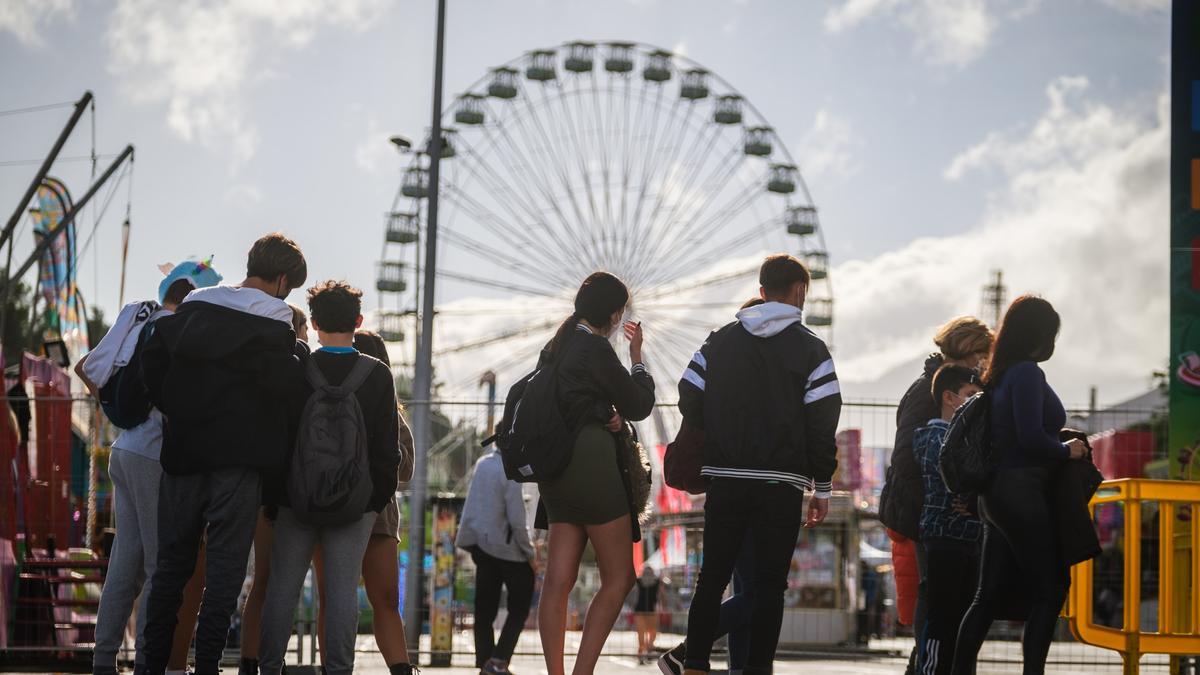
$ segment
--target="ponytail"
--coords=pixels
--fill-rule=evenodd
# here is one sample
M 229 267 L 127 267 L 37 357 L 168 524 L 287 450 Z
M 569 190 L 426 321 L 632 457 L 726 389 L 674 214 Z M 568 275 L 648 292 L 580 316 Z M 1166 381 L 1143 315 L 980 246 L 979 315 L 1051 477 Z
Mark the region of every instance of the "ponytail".
M 572 313 L 561 323 L 554 336 L 546 348 L 546 352 L 551 359 L 556 358 L 579 322 L 579 318 L 576 313 Z

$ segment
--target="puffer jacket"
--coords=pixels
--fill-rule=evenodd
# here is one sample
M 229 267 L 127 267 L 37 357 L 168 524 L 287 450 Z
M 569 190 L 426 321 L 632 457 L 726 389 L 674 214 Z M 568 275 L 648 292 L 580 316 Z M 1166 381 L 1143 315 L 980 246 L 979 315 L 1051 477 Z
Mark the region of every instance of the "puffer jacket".
M 892 555 L 896 593 L 897 620 L 902 625 L 910 627 L 913 623 L 920 582 L 919 568 L 916 553 L 917 542 L 889 528 L 887 533 L 892 542 Z
M 941 354 L 932 354 L 926 359 L 922 375 L 915 380 L 905 393 L 897 409 L 897 428 L 890 463 L 880 497 L 879 518 L 884 525 L 910 539 L 920 540 L 920 520 L 924 498 L 924 491 L 920 469 L 913 451 L 913 438 L 915 430 L 929 420 L 940 416 L 940 410 L 933 398 L 931 388 L 933 375 L 945 361 Z

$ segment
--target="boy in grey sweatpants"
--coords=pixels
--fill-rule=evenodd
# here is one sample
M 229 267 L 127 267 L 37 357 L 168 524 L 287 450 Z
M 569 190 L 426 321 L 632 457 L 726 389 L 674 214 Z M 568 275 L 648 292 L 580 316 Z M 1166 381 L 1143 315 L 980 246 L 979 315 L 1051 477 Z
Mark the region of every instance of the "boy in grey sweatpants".
M 358 622 L 358 587 L 362 561 L 377 515 L 395 495 L 400 457 L 399 414 L 391 370 L 380 361 L 353 349 L 354 332 L 361 324 L 361 291 L 339 281 L 326 281 L 308 290 L 311 324 L 323 346 L 308 357 L 309 382 L 297 395 L 296 407 L 301 410 L 321 380 L 356 398 L 362 417 L 359 433 L 364 432 L 371 487 L 365 510 L 357 520 L 338 526 L 313 526 L 303 521 L 291 506 L 313 505 L 314 495 L 290 493 L 290 481 L 280 498 L 271 554 L 271 567 L 263 610 L 259 659 L 260 674 L 277 675 L 281 672 L 299 595 L 316 545 L 321 545 L 323 567 L 325 630 L 323 652 L 326 675 L 348 675 L 353 672 L 355 642 Z M 392 675 L 413 673 L 410 663 L 390 665 Z M 353 462 L 355 447 L 345 447 L 346 463 Z M 301 420 L 301 436 L 306 424 Z M 301 461 L 293 455 L 289 462 Z
M 153 408 L 146 421 L 121 433 L 113 444 L 108 471 L 113 484 L 116 531 L 97 616 L 93 665 L 95 675 L 115 675 L 117 658 L 134 603 L 140 592 L 141 600 L 137 618 L 135 663 L 144 663 L 144 630 L 151 579 L 156 566 L 159 487 L 162 471 L 159 459 L 163 434 L 161 413 Z M 173 313 L 191 290 L 218 284 L 222 279 L 209 264 L 186 261 L 171 268 L 159 287 L 159 302 L 134 302 L 123 308 L 111 330 L 76 366 L 75 370 L 94 397 L 99 398 L 99 390 L 119 368 L 128 367 L 143 329 L 159 317 Z

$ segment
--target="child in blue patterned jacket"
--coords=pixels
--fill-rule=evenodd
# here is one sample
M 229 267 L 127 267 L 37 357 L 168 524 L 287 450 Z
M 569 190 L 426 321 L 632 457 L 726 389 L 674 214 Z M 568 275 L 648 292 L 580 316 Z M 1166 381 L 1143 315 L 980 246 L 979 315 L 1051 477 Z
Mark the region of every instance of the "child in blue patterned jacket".
M 941 416 L 915 431 L 913 447 L 924 483 L 924 499 L 920 522 L 921 542 L 926 551 L 928 570 L 925 580 L 929 605 L 925 626 L 917 626 L 919 673 L 931 675 L 950 673 L 959 624 L 973 597 L 977 579 L 982 524 L 978 516 L 971 512 L 968 496 L 949 492 L 938 470 L 938 460 L 949 423 L 958 407 L 981 389 L 976 371 L 961 365 L 943 365 L 934 375 L 932 382 L 933 399 L 940 405 Z

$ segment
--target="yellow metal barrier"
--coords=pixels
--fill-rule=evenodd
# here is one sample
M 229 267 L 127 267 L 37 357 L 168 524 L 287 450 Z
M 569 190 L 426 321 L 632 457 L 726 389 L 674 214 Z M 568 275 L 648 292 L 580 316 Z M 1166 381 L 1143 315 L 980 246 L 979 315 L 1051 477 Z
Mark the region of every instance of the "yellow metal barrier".
M 1200 561 L 1193 549 L 1200 541 L 1200 482 L 1135 479 L 1104 481 L 1090 505 L 1093 515 L 1098 505 L 1117 504 L 1124 508 L 1123 618 L 1120 629 L 1094 624 L 1094 560 L 1075 565 L 1071 572 L 1072 581 L 1066 614 L 1075 637 L 1081 642 L 1117 651 L 1122 654 L 1125 674 L 1136 674 L 1142 654 L 1200 655 Z M 1158 593 L 1157 632 L 1141 632 L 1142 542 L 1143 502 L 1156 502 L 1159 510 Z

